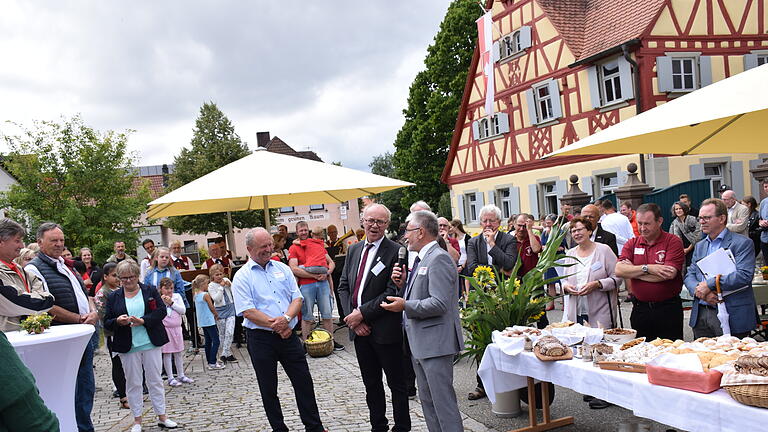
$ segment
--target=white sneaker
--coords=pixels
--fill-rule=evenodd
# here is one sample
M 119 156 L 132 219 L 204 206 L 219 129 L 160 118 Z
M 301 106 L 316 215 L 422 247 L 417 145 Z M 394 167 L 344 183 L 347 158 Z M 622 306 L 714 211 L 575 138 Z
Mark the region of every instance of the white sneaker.
M 183 376 L 178 379 L 183 383 L 187 383 L 187 384 L 196 382 L 195 381 L 195 380 L 186 376 Z
M 142 432 L 142 425 L 140 424 L 135 424 L 131 427 L 130 432 Z
M 178 427 L 177 423 L 167 418 L 166 419 L 165 421 L 158 421 L 158 426 L 162 428 L 166 428 L 171 429 Z
M 174 378 L 169 381 L 169 386 L 176 387 L 181 386 L 182 384 L 182 383 L 178 381 L 178 380 Z
M 226 367 L 222 364 L 209 364 L 208 367 L 209 370 L 220 370 L 225 368 Z

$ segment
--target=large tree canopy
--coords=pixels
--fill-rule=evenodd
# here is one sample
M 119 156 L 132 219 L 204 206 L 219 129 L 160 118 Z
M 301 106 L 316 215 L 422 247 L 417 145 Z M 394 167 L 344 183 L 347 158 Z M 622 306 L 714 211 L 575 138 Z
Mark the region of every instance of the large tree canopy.
M 402 206 L 407 209 L 410 204 L 418 200 L 425 200 L 436 210 L 442 194 L 447 193 L 447 187 L 439 180 L 445 164 L 474 48 L 477 33 L 475 22 L 482 12 L 475 0 L 455 0 L 451 4 L 425 59 L 426 69 L 418 73 L 410 88 L 407 107 L 404 111 L 405 121 L 395 140 L 394 167 L 394 177 L 415 183 L 416 187 L 406 188 L 401 199 Z
M 35 122 L 33 127 L 16 136 L 3 136 L 11 151 L 3 160 L 3 166 L 17 181 L 0 199 L 0 204 L 8 209 L 8 215 L 31 229 L 30 240 L 41 221 L 53 221 L 63 226 L 67 246 L 77 255 L 77 247 L 92 247 L 97 260 L 104 260 L 112 252 L 114 241 L 125 241 L 127 246 L 136 245 L 138 234 L 134 228 L 150 199 L 147 184 L 139 184 L 138 188 L 132 187 L 137 175 L 134 167 L 137 159 L 126 151 L 128 134 L 109 131 L 102 133 L 85 125 L 80 116 L 57 123 L 48 121 Z
M 213 102 L 203 104 L 196 122 L 190 148 L 183 148 L 174 161 L 175 167 L 169 182 L 169 191 L 178 188 L 223 166 L 247 156 L 250 152 L 247 146 L 236 133 L 231 122 Z M 166 225 L 177 232 L 186 232 L 194 234 L 204 234 L 211 232 L 226 234 L 228 230 L 226 213 L 212 213 L 208 214 L 170 217 Z M 263 226 L 263 211 L 232 212 L 233 227 L 244 228 Z M 231 179 L 232 182 L 249 181 L 246 179 Z M 224 183 L 221 188 L 227 188 Z

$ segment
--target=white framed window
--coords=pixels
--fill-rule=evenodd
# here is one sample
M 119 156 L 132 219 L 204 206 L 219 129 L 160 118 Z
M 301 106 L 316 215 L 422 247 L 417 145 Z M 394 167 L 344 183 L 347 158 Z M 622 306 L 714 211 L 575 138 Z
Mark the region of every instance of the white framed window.
M 744 55 L 744 69 L 748 70 L 768 63 L 768 50 L 753 50 L 748 54 Z
M 632 66 L 622 55 L 602 63 L 592 66 L 587 70 L 590 88 L 590 94 L 593 108 L 599 108 L 620 103 L 634 97 L 633 78 Z
M 287 207 L 283 207 L 279 208 L 279 211 L 281 214 L 286 213 L 291 213 L 295 212 L 295 208 L 293 206 L 289 206 Z
M 324 204 L 312 204 L 309 206 L 309 210 L 312 211 L 316 211 L 323 210 L 325 209 Z
M 712 78 L 711 57 L 707 56 L 702 56 L 697 52 L 681 52 L 677 53 L 673 52 L 661 57 L 657 57 L 657 71 L 659 92 L 678 93 L 689 92 L 705 86 L 711 84 Z
M 615 192 L 619 185 L 618 182 L 618 175 L 614 173 L 615 174 L 611 174 L 601 175 L 597 176 L 599 191 L 599 196 L 607 195 Z
M 496 113 L 492 116 L 487 116 L 473 122 L 472 126 L 473 128 L 473 137 L 477 140 L 482 140 L 501 135 L 510 131 L 509 126 L 508 114 L 500 112 L 501 113 Z
M 500 205 L 498 205 L 502 212 L 502 218 L 506 219 L 512 216 L 512 198 L 510 188 L 506 187 L 507 188 L 500 188 L 496 190 L 496 202 Z
M 558 81 L 550 79 L 533 85 L 532 88 L 525 92 L 528 105 L 529 117 L 532 124 L 537 125 L 550 122 L 562 117 L 562 111 Z
M 524 53 L 526 49 L 531 47 L 531 26 L 523 26 L 518 29 L 504 36 L 498 41 L 494 43 L 494 53 L 495 61 L 501 61 L 515 57 L 520 54 Z
M 465 210 L 464 214 L 465 214 L 467 224 L 468 223 L 477 223 L 478 221 L 479 204 L 478 193 L 474 192 L 464 194 Z
M 544 209 L 544 213 L 547 214 L 553 213 L 554 214 L 558 214 L 558 200 L 556 184 L 554 181 L 550 183 L 544 183 L 540 184 L 541 191 L 541 195 L 543 199 Z
M 726 163 L 706 163 L 704 166 L 704 178 L 710 178 L 712 190 L 712 196 L 717 198 L 720 187 L 724 184 L 728 184 Z

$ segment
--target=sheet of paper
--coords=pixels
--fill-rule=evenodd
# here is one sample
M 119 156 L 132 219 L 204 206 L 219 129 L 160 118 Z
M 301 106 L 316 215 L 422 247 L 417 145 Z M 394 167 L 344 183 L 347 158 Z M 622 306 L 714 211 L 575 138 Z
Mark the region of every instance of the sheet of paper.
M 735 259 L 730 251 L 720 248 L 713 253 L 703 258 L 697 262 L 697 265 L 707 279 L 708 278 L 714 277 L 719 274 L 722 275 L 727 275 L 735 271 L 736 271 Z

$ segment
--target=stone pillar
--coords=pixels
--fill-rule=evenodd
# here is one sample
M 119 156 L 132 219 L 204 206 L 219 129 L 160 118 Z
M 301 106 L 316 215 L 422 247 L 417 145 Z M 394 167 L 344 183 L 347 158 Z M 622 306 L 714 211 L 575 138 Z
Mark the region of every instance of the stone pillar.
M 615 193 L 618 201 L 618 206 L 621 206 L 622 202 L 627 201 L 631 202 L 633 209 L 637 209 L 637 207 L 643 203 L 644 196 L 655 189 L 640 181 L 637 172 L 638 166 L 634 163 L 630 163 L 627 168 L 629 173 L 625 184 L 616 189 Z
M 569 177 L 570 183 L 567 193 L 560 198 L 560 203 L 570 205 L 573 209 L 582 207 L 590 203 L 591 200 L 589 195 L 581 190 L 578 184 L 580 178 L 576 175 L 572 175 Z
M 757 180 L 760 184 L 759 192 L 760 196 L 757 200 L 759 203 L 764 198 L 768 197 L 768 194 L 762 184 L 762 181 L 768 178 L 768 160 L 753 168 L 749 170 L 755 180 Z

